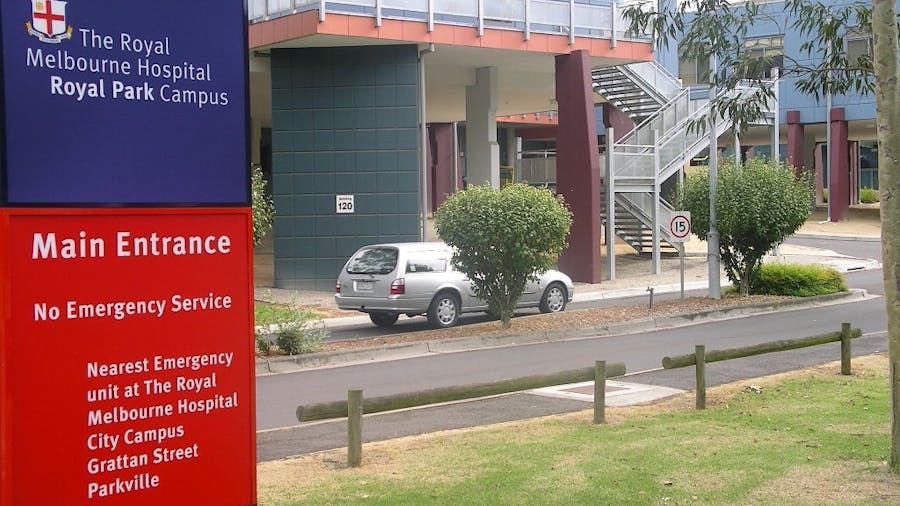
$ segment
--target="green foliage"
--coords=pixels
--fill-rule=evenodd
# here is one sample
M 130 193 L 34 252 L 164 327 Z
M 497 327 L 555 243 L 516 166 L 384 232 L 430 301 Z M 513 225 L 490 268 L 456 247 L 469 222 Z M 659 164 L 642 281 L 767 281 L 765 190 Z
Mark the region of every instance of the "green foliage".
M 256 344 L 256 348 L 258 353 L 264 355 L 268 355 L 271 350 L 271 344 L 266 336 L 255 330 L 254 335 Z
M 791 78 L 791 85 L 804 94 L 819 98 L 829 93 L 836 95 L 855 93 L 865 94 L 874 90 L 874 72 L 872 59 L 867 55 L 851 59 L 843 48 L 846 33 L 871 33 L 872 19 L 872 3 L 856 0 L 837 5 L 833 2 L 824 3 L 813 0 L 786 0 L 782 3 L 743 2 L 737 3 L 730 0 L 686 0 L 656 13 L 639 2 L 626 7 L 623 12 L 630 34 L 650 33 L 661 48 L 677 43 L 679 55 L 702 62 L 708 61 L 713 54 L 718 62 L 718 71 L 697 77 L 703 82 L 711 82 L 723 91 L 716 99 L 715 109 L 722 118 L 730 118 L 737 130 L 742 131 L 764 116 L 768 102 L 774 98 L 774 91 L 765 72 L 773 66 L 773 58 L 760 51 L 748 51 L 744 45 L 749 33 L 799 33 L 799 58 L 791 58 L 789 52 L 783 56 L 779 78 Z M 749 84 L 756 89 L 751 95 L 736 93 L 736 89 Z M 699 122 L 692 127 L 703 128 Z
M 296 322 L 281 326 L 277 333 L 275 343 L 279 350 L 288 355 L 293 355 L 311 353 L 315 353 L 321 349 L 326 331 L 324 328 L 315 328 L 310 326 L 308 322 Z
M 859 198 L 861 203 L 865 203 L 867 204 L 874 203 L 879 201 L 879 191 L 869 188 L 861 188 L 859 194 Z
M 816 265 L 803 265 L 774 263 L 762 265 L 753 279 L 750 288 L 751 293 L 804 297 L 842 292 L 847 290 L 847 286 L 841 273 L 832 268 Z
M 829 196 L 829 192 L 827 188 L 826 188 L 822 190 L 822 194 L 823 202 L 826 203 L 828 202 Z
M 272 227 L 275 213 L 274 203 L 268 193 L 266 180 L 261 167 L 254 164 L 251 168 L 251 189 L 253 233 L 253 242 L 254 246 L 258 245 Z
M 435 223 L 438 235 L 448 244 L 455 248 L 453 263 L 472 281 L 475 294 L 487 303 L 491 312 L 499 316 L 504 327 L 508 327 L 517 301 L 523 293 L 528 282 L 553 266 L 558 256 L 566 246 L 566 238 L 572 222 L 572 216 L 561 197 L 553 194 L 548 190 L 519 183 L 507 185 L 501 190 L 485 186 L 471 186 L 466 190 L 452 194 L 438 210 L 435 216 Z
M 314 312 L 306 308 L 289 305 L 281 305 L 257 302 L 254 308 L 255 324 L 255 338 L 258 350 L 264 354 L 270 354 L 272 343 L 269 337 L 272 333 L 276 336 L 274 343 L 281 352 L 289 355 L 315 352 L 319 350 L 328 334 L 327 330 L 319 326 L 315 326 L 314 322 L 318 317 Z
M 805 177 L 796 181 L 791 167 L 783 163 L 756 158 L 736 167 L 733 160 L 725 160 L 719 170 L 716 194 L 716 217 L 722 262 L 729 280 L 737 286 L 741 294 L 748 294 L 750 284 L 765 254 L 791 234 L 798 230 L 808 217 L 811 187 Z M 686 178 L 681 201 L 682 208 L 691 211 L 693 232 L 702 240 L 707 240 L 709 232 L 709 172 L 702 171 L 689 174 Z

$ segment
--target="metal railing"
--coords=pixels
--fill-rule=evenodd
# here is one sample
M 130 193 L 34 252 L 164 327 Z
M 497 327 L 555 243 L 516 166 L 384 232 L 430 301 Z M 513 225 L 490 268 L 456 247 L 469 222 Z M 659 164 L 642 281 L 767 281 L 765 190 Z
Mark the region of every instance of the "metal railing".
M 626 35 L 627 24 L 622 16 L 618 1 L 598 2 L 594 0 L 333 0 L 248 0 L 248 18 L 251 23 L 261 22 L 284 16 L 307 11 L 318 11 L 319 20 L 324 21 L 329 13 L 362 16 L 374 18 L 376 26 L 380 26 L 383 19 L 394 19 L 420 21 L 428 24 L 428 31 L 432 31 L 435 23 L 475 27 L 481 36 L 485 28 L 503 29 L 523 32 L 525 40 L 529 40 L 531 32 L 567 35 L 571 44 L 576 36 L 581 37 L 616 40 L 621 39 L 648 41 L 648 36 L 636 37 Z
M 524 151 L 519 153 L 515 163 L 515 175 L 517 182 L 525 182 L 533 185 L 542 186 L 550 186 L 555 187 L 557 180 L 557 165 L 556 150 L 552 150 L 529 151 Z M 606 159 L 598 154 L 598 162 L 599 176 L 601 179 L 606 177 Z
M 630 64 L 620 67 L 624 74 L 637 77 L 650 87 L 649 91 L 660 95 L 667 100 L 671 99 L 683 90 L 683 88 L 681 80 L 675 76 L 664 67 L 655 61 L 648 61 Z

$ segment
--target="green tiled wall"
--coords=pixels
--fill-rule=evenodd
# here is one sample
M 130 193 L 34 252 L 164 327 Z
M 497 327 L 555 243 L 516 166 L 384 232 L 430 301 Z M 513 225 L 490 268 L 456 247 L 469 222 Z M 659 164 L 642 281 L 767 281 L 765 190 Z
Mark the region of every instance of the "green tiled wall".
M 332 290 L 339 270 L 350 255 L 361 246 L 379 242 L 414 241 L 418 239 L 418 178 L 417 49 L 415 45 L 390 46 L 288 49 L 274 49 L 271 56 L 273 121 L 272 128 L 273 191 L 277 214 L 275 218 L 275 287 L 291 289 Z M 356 211 L 352 214 L 335 214 L 335 194 L 354 194 Z

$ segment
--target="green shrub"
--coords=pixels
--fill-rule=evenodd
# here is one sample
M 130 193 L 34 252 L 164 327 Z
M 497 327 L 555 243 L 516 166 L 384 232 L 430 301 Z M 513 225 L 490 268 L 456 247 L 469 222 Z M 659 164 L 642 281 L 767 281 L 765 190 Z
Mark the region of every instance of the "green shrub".
M 822 197 L 823 203 L 827 203 L 829 199 L 829 193 L 828 189 L 823 189 L 822 192 Z
M 750 293 L 804 297 L 842 292 L 848 289 L 842 274 L 833 268 L 816 265 L 806 265 L 773 263 L 762 265 L 751 282 Z
M 271 344 L 266 336 L 259 332 L 260 331 L 255 331 L 254 334 L 256 345 L 257 350 L 260 354 L 265 355 L 269 355 L 271 348 Z
M 874 203 L 879 201 L 879 195 L 878 191 L 870 188 L 861 188 L 859 194 L 860 202 L 868 204 L 870 203 Z
M 324 328 L 314 328 L 309 326 L 308 322 L 302 322 L 283 325 L 277 332 L 277 337 L 275 343 L 279 350 L 288 355 L 294 355 L 310 353 L 315 353 L 321 349 L 326 331 Z
M 258 165 L 251 166 L 251 186 L 253 237 L 253 242 L 254 246 L 258 245 L 272 227 L 275 213 L 274 203 L 268 193 L 266 180 L 262 170 Z
M 318 319 L 317 315 L 309 309 L 292 305 L 283 305 L 258 302 L 254 306 L 255 327 L 256 325 L 255 338 L 257 347 L 262 354 L 269 354 L 272 346 L 269 335 L 276 335 L 274 344 L 280 352 L 291 355 L 318 352 L 329 332 L 321 326 L 313 326 L 313 322 Z
M 566 245 L 566 240 L 572 221 L 572 215 L 562 198 L 545 189 L 532 187 L 525 183 L 507 184 L 501 191 L 488 186 L 472 186 L 447 198 L 435 214 L 435 224 L 439 237 L 455 248 L 452 263 L 471 280 L 475 295 L 487 303 L 490 312 L 499 316 L 504 328 L 508 328 L 516 303 L 524 292 L 529 280 L 537 279 L 537 274 L 551 268 Z
M 724 160 L 719 169 L 715 203 L 721 260 L 728 278 L 744 296 L 749 293 L 749 285 L 767 252 L 801 227 L 808 217 L 811 198 L 811 188 L 806 172 L 797 180 L 792 167 L 782 162 L 753 157 L 740 165 L 735 165 L 734 160 Z M 681 208 L 692 212 L 692 231 L 702 240 L 707 240 L 710 229 L 710 184 L 708 170 L 687 174 L 681 196 Z

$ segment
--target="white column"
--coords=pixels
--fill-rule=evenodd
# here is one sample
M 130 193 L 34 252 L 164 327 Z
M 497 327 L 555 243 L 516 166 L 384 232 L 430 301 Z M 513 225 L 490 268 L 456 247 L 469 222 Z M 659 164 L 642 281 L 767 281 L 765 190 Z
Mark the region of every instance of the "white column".
M 606 175 L 605 184 L 607 195 L 607 211 L 606 234 L 608 277 L 609 280 L 616 280 L 616 267 L 615 244 L 616 237 L 615 230 L 615 181 L 613 176 L 615 172 L 613 149 L 614 143 L 614 129 L 610 126 L 607 130 L 606 141 L 607 141 L 606 158 Z
M 476 185 L 488 183 L 495 188 L 499 188 L 499 145 L 497 139 L 496 117 L 497 101 L 497 67 L 484 67 L 476 70 L 476 85 L 466 87 L 466 164 L 467 184 Z

